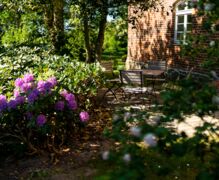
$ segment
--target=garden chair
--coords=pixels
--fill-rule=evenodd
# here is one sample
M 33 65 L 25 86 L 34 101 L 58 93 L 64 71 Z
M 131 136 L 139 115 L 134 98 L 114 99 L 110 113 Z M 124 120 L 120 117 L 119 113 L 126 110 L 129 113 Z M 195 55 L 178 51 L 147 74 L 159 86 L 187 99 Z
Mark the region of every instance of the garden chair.
M 119 77 L 116 77 L 115 73 L 114 75 L 113 66 L 113 61 L 108 61 L 106 62 L 102 62 L 100 63 L 103 68 L 104 68 L 104 72 L 106 75 L 106 85 L 107 89 L 104 93 L 102 97 L 102 99 L 106 99 L 105 98 L 108 93 L 111 93 L 115 99 L 117 99 L 116 92 L 119 89 L 120 81 Z
M 138 99 L 147 98 L 148 94 L 149 96 L 151 92 L 151 88 L 145 87 L 144 84 L 144 80 L 142 70 L 120 70 L 120 73 L 121 87 L 123 91 L 125 99 L 128 97 L 128 99 L 132 99 L 130 98 L 138 96 L 140 98 Z
M 160 61 L 150 61 L 147 63 L 147 67 L 148 69 L 157 70 L 164 70 L 165 71 L 167 67 L 166 66 L 166 61 L 162 61 L 158 60 Z

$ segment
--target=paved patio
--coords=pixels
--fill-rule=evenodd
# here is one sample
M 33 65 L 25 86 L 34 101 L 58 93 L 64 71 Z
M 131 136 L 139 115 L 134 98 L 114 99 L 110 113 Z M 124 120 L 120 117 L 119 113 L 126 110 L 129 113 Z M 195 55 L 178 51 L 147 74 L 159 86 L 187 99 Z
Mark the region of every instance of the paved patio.
M 153 102 L 147 101 L 143 101 L 140 99 L 133 98 L 128 101 L 124 101 L 121 96 L 123 96 L 118 92 L 117 96 L 119 97 L 116 100 L 112 93 L 108 93 L 103 99 L 104 92 L 107 90 L 103 88 L 99 92 L 97 98 L 97 102 L 99 103 L 105 107 L 110 108 L 115 111 L 116 109 L 121 108 L 127 109 L 127 107 L 131 107 L 136 109 L 136 112 L 140 110 L 141 111 L 146 111 L 152 114 L 155 112 L 151 112 L 151 108 L 152 108 L 158 104 L 153 104 Z M 173 121 L 172 123 L 167 125 L 168 126 L 175 129 L 177 133 L 185 132 L 190 138 L 196 132 L 195 128 L 204 124 L 204 122 L 213 123 L 219 128 L 219 112 L 217 112 L 211 116 L 206 116 L 202 119 L 196 115 L 186 116 L 185 121 L 183 122 L 178 123 L 177 120 Z M 158 97 L 159 97 L 159 92 L 156 92 Z

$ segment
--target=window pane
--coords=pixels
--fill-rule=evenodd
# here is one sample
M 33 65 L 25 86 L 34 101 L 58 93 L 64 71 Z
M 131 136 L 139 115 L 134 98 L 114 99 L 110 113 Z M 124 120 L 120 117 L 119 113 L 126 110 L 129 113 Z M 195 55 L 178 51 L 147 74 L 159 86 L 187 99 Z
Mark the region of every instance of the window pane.
M 187 15 L 187 19 L 188 23 L 192 23 L 192 15 Z
M 178 16 L 178 23 L 184 23 L 184 15 L 180 15 L 182 16 Z
M 192 31 L 192 24 L 187 24 L 187 31 Z
M 178 5 L 178 10 L 185 10 L 186 7 L 186 3 L 184 2 Z
M 183 40 L 184 38 L 184 33 L 177 33 L 177 40 Z
M 177 25 L 177 31 L 182 31 L 183 33 L 184 29 L 184 24 L 180 25 Z

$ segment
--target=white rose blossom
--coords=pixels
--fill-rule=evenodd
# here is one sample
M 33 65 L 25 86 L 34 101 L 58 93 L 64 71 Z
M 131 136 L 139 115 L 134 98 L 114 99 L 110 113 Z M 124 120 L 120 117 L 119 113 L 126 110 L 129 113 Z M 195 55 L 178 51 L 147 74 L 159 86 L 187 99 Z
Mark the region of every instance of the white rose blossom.
M 209 42 L 210 47 L 214 47 L 215 45 L 215 41 L 210 41 L 210 44 Z
M 212 99 L 212 103 L 219 105 L 219 96 L 213 96 Z
M 130 112 L 126 112 L 124 115 L 124 121 L 128 120 L 131 116 L 131 113 Z
M 127 153 L 123 156 L 123 160 L 127 163 L 131 161 L 131 155 L 128 153 Z
M 155 147 L 157 144 L 157 138 L 153 133 L 149 133 L 145 135 L 143 139 L 145 144 L 150 147 Z
M 115 114 L 113 116 L 113 121 L 115 121 L 119 120 L 119 115 Z
M 104 160 L 108 160 L 109 158 L 109 153 L 110 155 L 109 151 L 104 151 L 102 154 L 102 159 Z
M 216 72 L 214 71 L 212 71 L 210 72 L 213 77 L 217 80 L 219 79 L 219 77 L 218 77 Z
M 139 137 L 141 134 L 141 128 L 137 127 L 131 127 L 130 129 L 130 133 L 134 136 Z

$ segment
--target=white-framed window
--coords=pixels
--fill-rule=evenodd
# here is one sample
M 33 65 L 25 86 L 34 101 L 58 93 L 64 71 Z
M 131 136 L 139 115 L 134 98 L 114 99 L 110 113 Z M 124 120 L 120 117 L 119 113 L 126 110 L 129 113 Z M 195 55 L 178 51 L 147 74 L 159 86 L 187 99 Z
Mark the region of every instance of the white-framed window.
M 187 36 L 192 32 L 192 15 L 194 10 L 192 6 L 191 5 L 191 1 L 183 0 L 185 1 L 181 0 L 183 1 L 178 2 L 175 7 L 176 12 L 175 23 L 174 40 L 174 42 L 178 44 L 181 43 L 185 43 L 186 41 Z

